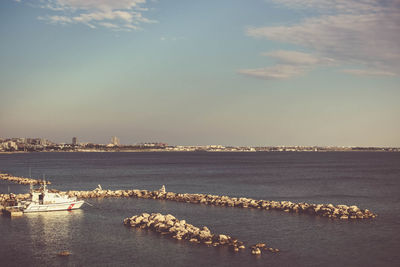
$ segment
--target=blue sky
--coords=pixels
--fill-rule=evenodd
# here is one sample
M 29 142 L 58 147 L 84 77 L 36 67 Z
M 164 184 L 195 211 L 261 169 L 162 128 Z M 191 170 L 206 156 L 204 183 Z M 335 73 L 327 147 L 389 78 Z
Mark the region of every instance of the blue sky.
M 378 1 L 366 0 L 226 0 L 215 1 L 159 0 L 64 0 L 20 1 L 6 0 L 0 2 L 0 137 L 45 137 L 56 142 L 69 142 L 74 135 L 82 142 L 108 143 L 111 136 L 118 136 L 124 144 L 158 141 L 174 144 L 283 145 L 400 146 L 400 3 L 395 0 Z

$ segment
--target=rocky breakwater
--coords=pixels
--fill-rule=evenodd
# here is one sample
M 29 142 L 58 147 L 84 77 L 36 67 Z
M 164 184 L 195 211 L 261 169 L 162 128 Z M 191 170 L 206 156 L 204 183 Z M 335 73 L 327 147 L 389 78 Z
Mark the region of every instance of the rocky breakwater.
M 167 235 L 178 240 L 185 240 L 191 242 L 215 247 L 222 246 L 228 247 L 237 252 L 246 248 L 244 243 L 226 234 L 214 234 L 205 226 L 200 228 L 188 223 L 184 220 L 180 220 L 170 214 L 166 215 L 155 213 L 149 214 L 144 212 L 143 214 L 124 219 L 124 224 L 127 226 L 155 231 L 163 235 Z M 265 248 L 266 244 L 262 244 Z M 261 254 L 259 253 L 251 253 L 254 254 Z M 271 248 L 274 252 L 276 250 Z
M 2 210 L 8 208 L 6 207 L 11 207 L 16 205 L 19 201 L 26 200 L 30 198 L 30 194 L 14 194 L 10 193 L 12 194 L 0 194 L 0 215 L 2 212 Z
M 29 198 L 30 198 L 30 194 L 29 193 L 23 194 L 16 194 L 10 193 L 12 194 L 0 194 L 0 202 L 3 201 L 10 199 L 25 200 Z
M 44 181 L 39 179 L 40 180 L 32 179 L 33 178 L 18 177 L 3 173 L 0 173 L 0 180 L 2 180 L 14 182 L 19 184 L 28 185 L 32 184 L 33 185 L 44 184 Z M 51 184 L 51 182 L 47 181 L 46 180 L 46 184 Z
M 92 198 L 115 197 L 129 197 L 164 200 L 174 201 L 187 203 L 229 207 L 249 208 L 267 210 L 276 210 L 291 213 L 298 213 L 324 217 L 335 219 L 340 219 L 344 220 L 351 219 L 367 219 L 374 218 L 378 216 L 367 209 L 360 209 L 359 207 L 355 206 L 324 204 L 294 203 L 289 201 L 279 201 L 259 200 L 241 197 L 242 198 L 204 194 L 183 194 L 171 192 L 166 192 L 164 188 L 156 191 L 140 190 L 118 190 L 114 191 L 108 190 L 102 190 L 98 188 L 92 191 L 73 191 L 65 192 L 70 196 L 75 196 L 79 198 Z
M 275 252 L 279 252 L 280 250 L 275 248 L 269 247 L 264 243 L 259 243 L 255 245 L 250 246 L 252 255 L 260 255 L 262 251 Z

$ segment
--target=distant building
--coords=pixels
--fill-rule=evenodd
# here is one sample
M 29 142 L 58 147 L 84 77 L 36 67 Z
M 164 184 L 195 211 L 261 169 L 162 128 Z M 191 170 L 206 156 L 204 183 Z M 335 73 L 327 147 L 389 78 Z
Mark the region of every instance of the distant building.
M 4 142 L 1 144 L 3 149 L 10 150 L 18 150 L 18 147 L 16 143 L 12 141 L 7 141 L 9 142 Z
M 40 145 L 45 146 L 47 145 L 47 140 L 45 138 L 41 138 L 39 142 Z
M 17 138 L 16 141 L 17 143 L 21 143 L 25 144 L 26 142 L 26 138 Z
M 120 146 L 120 142 L 119 138 L 118 138 L 115 136 L 114 135 L 111 139 L 111 144 L 115 146 Z
M 77 137 L 73 137 L 72 140 L 72 145 L 77 145 L 78 143 Z

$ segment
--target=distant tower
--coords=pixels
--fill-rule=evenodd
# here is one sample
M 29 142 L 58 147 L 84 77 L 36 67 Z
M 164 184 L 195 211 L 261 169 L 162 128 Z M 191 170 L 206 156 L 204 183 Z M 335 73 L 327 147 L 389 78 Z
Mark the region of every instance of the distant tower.
M 111 139 L 111 143 L 115 146 L 120 146 L 120 142 L 119 138 L 118 138 L 115 136 L 114 135 Z
M 45 138 L 41 138 L 39 141 L 39 144 L 43 146 L 46 146 L 47 144 L 47 140 Z
M 72 145 L 77 145 L 78 143 L 77 137 L 73 137 L 72 140 Z

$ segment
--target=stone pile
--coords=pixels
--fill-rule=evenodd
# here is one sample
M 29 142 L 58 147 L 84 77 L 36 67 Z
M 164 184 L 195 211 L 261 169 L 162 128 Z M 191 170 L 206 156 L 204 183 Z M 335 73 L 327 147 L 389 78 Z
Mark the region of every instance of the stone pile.
M 29 193 L 27 194 L 0 194 L 0 205 L 10 200 L 15 200 L 19 201 L 26 200 L 31 197 Z
M 29 197 L 30 199 L 30 194 L 0 194 L 0 214 L 2 213 L 1 211 L 7 207 L 14 206 L 16 205 L 18 201 L 27 200 Z
M 205 226 L 200 228 L 188 223 L 184 220 L 180 220 L 169 214 L 165 215 L 158 213 L 147 214 L 149 213 L 143 213 L 143 214 L 124 219 L 124 223 L 125 225 L 137 228 L 148 229 L 164 235 L 168 235 L 177 240 L 187 240 L 187 241 L 216 247 L 219 246 L 226 246 L 231 248 L 236 252 L 241 249 L 245 249 L 244 243 L 227 235 L 221 234 L 214 234 Z
M 30 178 L 20 177 L 11 176 L 11 175 L 3 173 L 0 173 L 0 180 L 4 180 L 14 182 L 19 184 L 28 185 L 32 184 L 33 185 L 43 184 L 45 182 L 42 180 L 38 180 Z M 46 180 L 46 184 L 51 184 L 51 182 L 47 181 Z
M 182 240 L 215 247 L 222 246 L 231 248 L 235 253 L 245 249 L 245 246 L 243 242 L 224 234 L 212 234 L 208 227 L 204 226 L 200 228 L 188 223 L 184 220 L 180 220 L 170 214 L 166 215 L 158 213 L 143 213 L 143 214 L 124 219 L 124 225 L 132 227 L 151 230 L 161 234 L 170 236 L 175 239 Z M 268 248 L 265 243 L 260 243 L 251 247 L 251 253 L 254 255 L 260 255 L 262 250 L 273 252 L 278 252 L 278 249 Z
M 122 197 L 129 197 L 164 200 L 174 201 L 187 203 L 229 207 L 252 208 L 266 210 L 275 210 L 287 212 L 307 214 L 317 216 L 340 219 L 344 220 L 349 219 L 364 219 L 375 218 L 377 215 L 366 209 L 361 209 L 355 206 L 324 204 L 295 203 L 288 201 L 277 201 L 259 200 L 241 197 L 242 198 L 204 194 L 183 194 L 171 192 L 167 192 L 160 190 L 155 191 L 141 190 L 116 190 L 116 191 L 96 189 L 92 191 L 69 191 L 65 193 L 71 196 L 75 196 L 82 199 L 91 198 Z
M 262 251 L 262 250 L 272 252 L 279 252 L 280 250 L 275 248 L 269 247 L 264 243 L 259 243 L 255 245 L 253 245 L 250 247 L 251 251 L 251 254 L 256 255 L 260 255 Z

